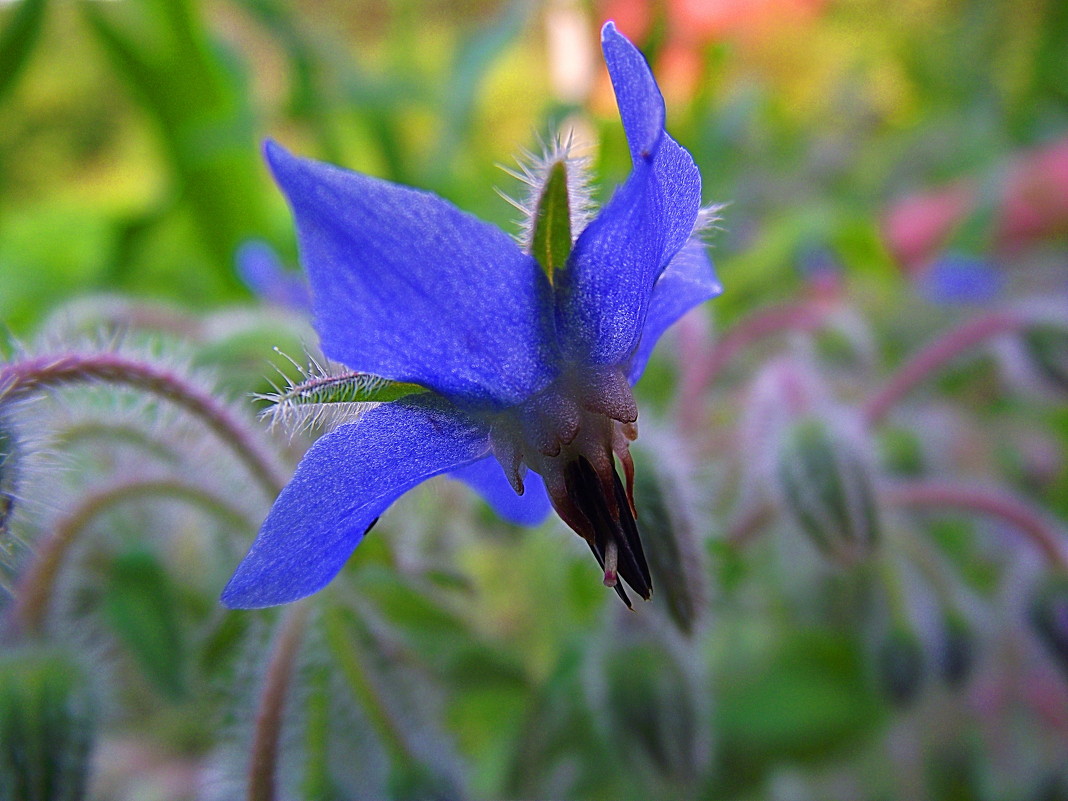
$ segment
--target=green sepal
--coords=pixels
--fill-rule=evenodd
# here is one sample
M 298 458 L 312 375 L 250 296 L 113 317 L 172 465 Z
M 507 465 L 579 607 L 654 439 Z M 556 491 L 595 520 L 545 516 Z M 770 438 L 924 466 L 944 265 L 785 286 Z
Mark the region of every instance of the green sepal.
M 408 395 L 426 391 L 424 387 L 411 383 L 390 381 L 367 373 L 348 372 L 335 375 L 311 375 L 279 392 L 263 397 L 277 407 L 288 407 L 295 411 L 301 408 L 324 405 L 376 403 L 395 401 Z
M 545 271 L 551 281 L 556 270 L 563 268 L 570 254 L 572 244 L 571 225 L 566 166 L 563 161 L 557 161 L 552 166 L 535 210 L 531 244 L 531 253 Z

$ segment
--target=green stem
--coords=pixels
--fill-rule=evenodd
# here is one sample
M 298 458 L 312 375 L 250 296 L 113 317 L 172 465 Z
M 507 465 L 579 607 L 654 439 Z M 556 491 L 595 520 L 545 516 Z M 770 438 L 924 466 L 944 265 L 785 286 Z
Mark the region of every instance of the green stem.
M 340 610 L 330 609 L 324 612 L 324 623 L 327 641 L 354 695 L 370 715 L 376 728 L 396 760 L 402 764 L 410 764 L 418 760 L 411 748 L 401 726 L 383 700 L 380 691 L 360 657 L 360 648 L 350 633 Z

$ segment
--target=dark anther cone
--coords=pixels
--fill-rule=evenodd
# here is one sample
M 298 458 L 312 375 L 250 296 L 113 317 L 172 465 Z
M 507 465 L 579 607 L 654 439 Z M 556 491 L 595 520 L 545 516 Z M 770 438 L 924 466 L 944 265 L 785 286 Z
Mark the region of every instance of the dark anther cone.
M 647 600 L 651 597 L 652 584 L 649 570 L 626 492 L 617 474 L 613 470 L 614 499 L 606 498 L 604 484 L 588 460 L 582 456 L 565 467 L 566 491 L 571 502 L 582 512 L 589 524 L 589 531 L 583 534 L 602 569 L 606 567 L 610 544 L 616 547 L 618 574 L 638 595 Z M 621 583 L 615 582 L 614 589 L 627 606 L 631 608 L 631 602 Z

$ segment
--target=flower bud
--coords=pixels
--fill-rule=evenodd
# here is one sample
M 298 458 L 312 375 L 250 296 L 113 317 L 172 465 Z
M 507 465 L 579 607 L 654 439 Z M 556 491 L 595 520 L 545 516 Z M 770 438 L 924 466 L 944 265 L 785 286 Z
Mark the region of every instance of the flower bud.
M 19 478 L 18 462 L 17 441 L 13 432 L 5 419 L 0 416 L 0 539 L 6 534 L 11 515 L 14 509 L 16 492 Z
M 78 801 L 85 797 L 90 769 L 90 753 L 94 730 L 94 715 L 82 669 L 68 655 L 51 649 L 23 648 L 4 654 L 0 659 L 0 798 L 28 801 Z
M 1040 322 L 1025 328 L 1020 334 L 1024 353 L 1032 369 L 1049 388 L 1062 395 L 1068 395 L 1068 327 L 1051 322 Z
M 878 679 L 885 694 L 892 703 L 901 707 L 907 707 L 915 701 L 922 686 L 924 675 L 924 660 L 923 651 L 919 640 L 913 632 L 903 628 L 894 628 L 879 647 L 877 654 L 877 663 Z
M 957 614 L 948 614 L 944 619 L 938 656 L 938 670 L 942 680 L 948 688 L 955 689 L 964 686 L 968 680 L 975 662 L 975 639 L 966 622 Z
M 640 760 L 657 775 L 678 784 L 686 784 L 696 779 L 709 755 L 708 740 L 701 714 L 702 705 L 695 695 L 696 689 L 692 680 L 668 648 L 650 638 L 642 638 L 614 649 L 604 664 L 606 686 L 604 699 L 608 729 L 621 753 Z
M 781 498 L 787 512 L 816 547 L 830 559 L 845 565 L 855 564 L 870 555 L 878 539 L 879 525 L 872 475 L 868 461 L 856 443 L 821 419 L 809 417 L 801 420 L 789 428 L 780 444 L 776 470 Z
M 1039 586 L 1032 599 L 1029 609 L 1029 617 L 1032 628 L 1049 653 L 1068 676 L 1068 575 L 1056 574 L 1049 577 Z
M 657 589 L 653 603 L 666 609 L 668 615 L 682 633 L 689 636 L 694 633 L 707 607 L 708 590 L 707 567 L 702 549 L 693 527 L 693 522 L 678 491 L 667 484 L 663 475 L 652 469 L 652 464 L 643 464 L 641 470 L 636 471 L 635 504 L 639 512 L 639 529 L 647 544 L 646 550 L 654 585 Z

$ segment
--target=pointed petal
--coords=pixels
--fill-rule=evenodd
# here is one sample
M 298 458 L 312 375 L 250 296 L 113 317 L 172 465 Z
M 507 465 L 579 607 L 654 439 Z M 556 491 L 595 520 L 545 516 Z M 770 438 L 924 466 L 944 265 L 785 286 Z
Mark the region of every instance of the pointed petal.
M 278 497 L 254 543 L 223 592 L 222 602 L 232 608 L 257 608 L 290 602 L 318 591 L 336 575 L 370 526 L 401 494 L 430 477 L 454 469 L 484 456 L 488 449 L 488 431 L 439 398 L 421 394 L 383 405 L 368 412 L 358 423 L 342 426 L 318 440 L 303 458 L 293 478 Z
M 312 287 L 315 324 L 327 356 L 352 368 L 400 381 L 416 383 L 459 401 L 501 407 L 511 405 L 538 391 L 555 376 L 547 326 L 551 324 L 548 282 L 539 266 L 502 231 L 467 214 L 433 195 L 291 155 L 270 141 L 265 150 L 276 179 L 290 201 L 297 224 L 302 259 Z
M 557 318 L 560 341 L 569 357 L 593 365 L 620 364 L 628 359 L 640 340 L 652 289 L 658 277 L 693 232 L 702 195 L 700 176 L 691 156 L 664 131 L 664 102 L 643 55 L 608 22 L 602 31 L 602 44 L 632 156 L 634 171 L 594 221 L 579 236 L 570 260 L 557 281 Z
M 640 342 L 631 360 L 627 375 L 632 384 L 637 382 L 643 372 L 657 342 L 668 328 L 694 306 L 721 294 L 722 288 L 701 237 L 694 235 L 679 252 L 660 276 L 654 286 Z
M 450 473 L 450 477 L 461 480 L 481 495 L 500 517 L 509 522 L 521 525 L 532 526 L 537 525 L 545 519 L 551 509 L 544 483 L 540 476 L 529 471 L 524 478 L 524 495 L 518 495 L 508 481 L 497 459 L 491 456 L 474 462 Z

